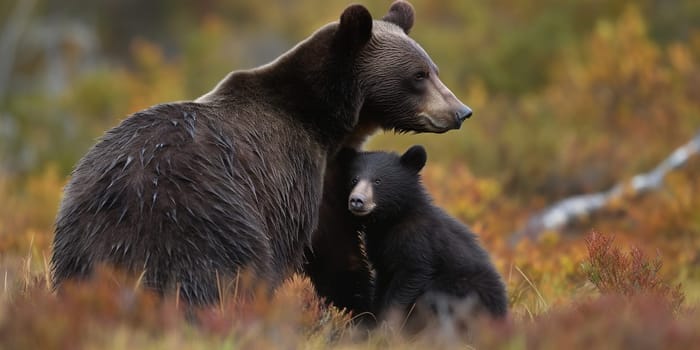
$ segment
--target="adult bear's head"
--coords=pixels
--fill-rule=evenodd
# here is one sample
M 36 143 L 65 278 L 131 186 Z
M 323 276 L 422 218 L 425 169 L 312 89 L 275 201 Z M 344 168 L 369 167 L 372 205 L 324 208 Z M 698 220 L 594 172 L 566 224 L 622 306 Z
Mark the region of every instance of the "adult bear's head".
M 414 21 L 414 12 L 412 6 L 404 1 L 395 1 L 382 20 L 373 20 L 369 12 L 359 4 L 350 6 L 342 13 L 335 36 L 335 47 L 353 57 L 353 62 L 363 100 L 363 104 L 360 113 L 360 123 L 370 121 L 385 129 L 391 129 L 401 132 L 411 131 L 440 133 L 459 128 L 464 120 L 472 115 L 471 109 L 457 99 L 453 93 L 442 83 L 438 76 L 438 68 L 421 46 L 408 36 Z

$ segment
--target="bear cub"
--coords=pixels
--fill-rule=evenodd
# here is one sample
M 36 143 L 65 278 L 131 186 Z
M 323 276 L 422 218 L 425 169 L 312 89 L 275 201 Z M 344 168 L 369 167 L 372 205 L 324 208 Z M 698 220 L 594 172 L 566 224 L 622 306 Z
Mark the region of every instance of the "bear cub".
M 413 304 L 430 296 L 439 295 L 462 300 L 474 299 L 478 310 L 485 310 L 493 317 L 503 317 L 507 312 L 507 296 L 504 283 L 491 262 L 489 255 L 478 243 L 476 235 L 465 226 L 436 206 L 421 183 L 420 172 L 427 160 L 426 150 L 421 146 L 413 146 L 400 156 L 394 153 L 380 152 L 367 152 L 359 153 L 345 148 L 339 156 L 349 163 L 349 170 L 345 177 L 348 209 L 364 233 L 367 256 L 376 272 L 373 311 L 381 320 L 386 316 L 387 311 L 396 310 L 407 313 Z

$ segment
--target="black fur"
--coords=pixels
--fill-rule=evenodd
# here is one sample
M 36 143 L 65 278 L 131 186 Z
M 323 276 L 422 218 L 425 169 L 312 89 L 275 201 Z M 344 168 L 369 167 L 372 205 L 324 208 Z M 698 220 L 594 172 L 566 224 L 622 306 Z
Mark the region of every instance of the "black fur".
M 389 68 L 372 59 L 396 51 L 417 49 L 388 45 L 386 38 L 375 38 L 371 17 L 365 8 L 351 5 L 341 16 L 341 22 L 327 25 L 270 64 L 252 70 L 232 72 L 213 91 L 195 101 L 155 106 L 132 115 L 107 133 L 78 163 L 66 188 L 57 218 L 51 263 L 52 281 L 56 288 L 68 278 L 89 276 L 96 264 L 105 263 L 142 275 L 144 284 L 162 293 L 178 289 L 185 300 L 195 304 L 212 303 L 219 298 L 217 283 L 235 278 L 241 269 L 248 271 L 273 288 L 302 264 L 304 250 L 317 223 L 325 163 L 348 138 L 360 119 L 374 125 L 373 118 L 405 110 L 401 95 L 392 96 L 393 101 L 381 101 L 385 109 L 366 111 L 363 102 L 380 100 L 362 83 Z M 413 110 L 406 118 L 418 118 L 419 110 Z M 390 128 L 399 126 L 381 122 Z
M 356 217 L 356 224 L 364 226 L 367 254 L 376 272 L 375 296 L 373 310 L 381 319 L 388 310 L 397 308 L 405 312 L 423 295 L 430 292 L 442 293 L 460 298 L 477 297 L 479 302 L 492 316 L 504 316 L 507 311 L 507 297 L 504 284 L 491 262 L 488 254 L 478 243 L 476 236 L 465 226 L 431 203 L 431 199 L 421 184 L 419 173 L 426 161 L 425 150 L 420 146 L 414 146 L 401 156 L 392 153 L 376 152 L 358 153 L 351 166 L 349 177 L 360 181 L 371 180 L 375 208 L 365 216 Z M 350 185 L 346 194 L 354 187 Z

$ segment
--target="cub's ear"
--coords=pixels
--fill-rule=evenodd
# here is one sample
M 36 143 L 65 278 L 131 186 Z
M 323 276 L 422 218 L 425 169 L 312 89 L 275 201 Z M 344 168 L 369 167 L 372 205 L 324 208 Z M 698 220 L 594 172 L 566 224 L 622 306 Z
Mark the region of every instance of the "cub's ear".
M 409 34 L 414 22 L 414 10 L 411 4 L 405 1 L 397 0 L 391 6 L 389 10 L 388 14 L 383 17 L 382 20 L 395 24 L 402 28 L 405 33 Z
M 356 52 L 360 49 L 368 42 L 372 34 L 372 18 L 370 13 L 364 6 L 355 4 L 347 7 L 341 15 L 337 31 L 335 37 L 335 42 L 339 47 L 343 47 L 347 49 L 350 54 Z
M 404 166 L 413 171 L 417 174 L 423 168 L 426 163 L 427 159 L 427 154 L 423 146 L 419 145 L 415 145 L 410 148 L 402 155 L 400 159 L 400 163 Z

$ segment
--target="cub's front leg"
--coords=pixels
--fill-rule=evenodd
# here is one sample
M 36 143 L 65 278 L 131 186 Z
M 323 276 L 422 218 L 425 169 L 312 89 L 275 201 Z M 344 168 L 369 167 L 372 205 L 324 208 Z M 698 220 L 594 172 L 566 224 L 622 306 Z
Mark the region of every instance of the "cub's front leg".
M 416 301 L 425 291 L 430 281 L 430 271 L 422 269 L 420 270 L 405 270 L 394 273 L 392 276 L 378 276 L 379 283 L 375 297 L 374 312 L 379 319 L 383 319 L 390 310 L 397 310 L 404 314 L 409 311 L 411 307 Z

